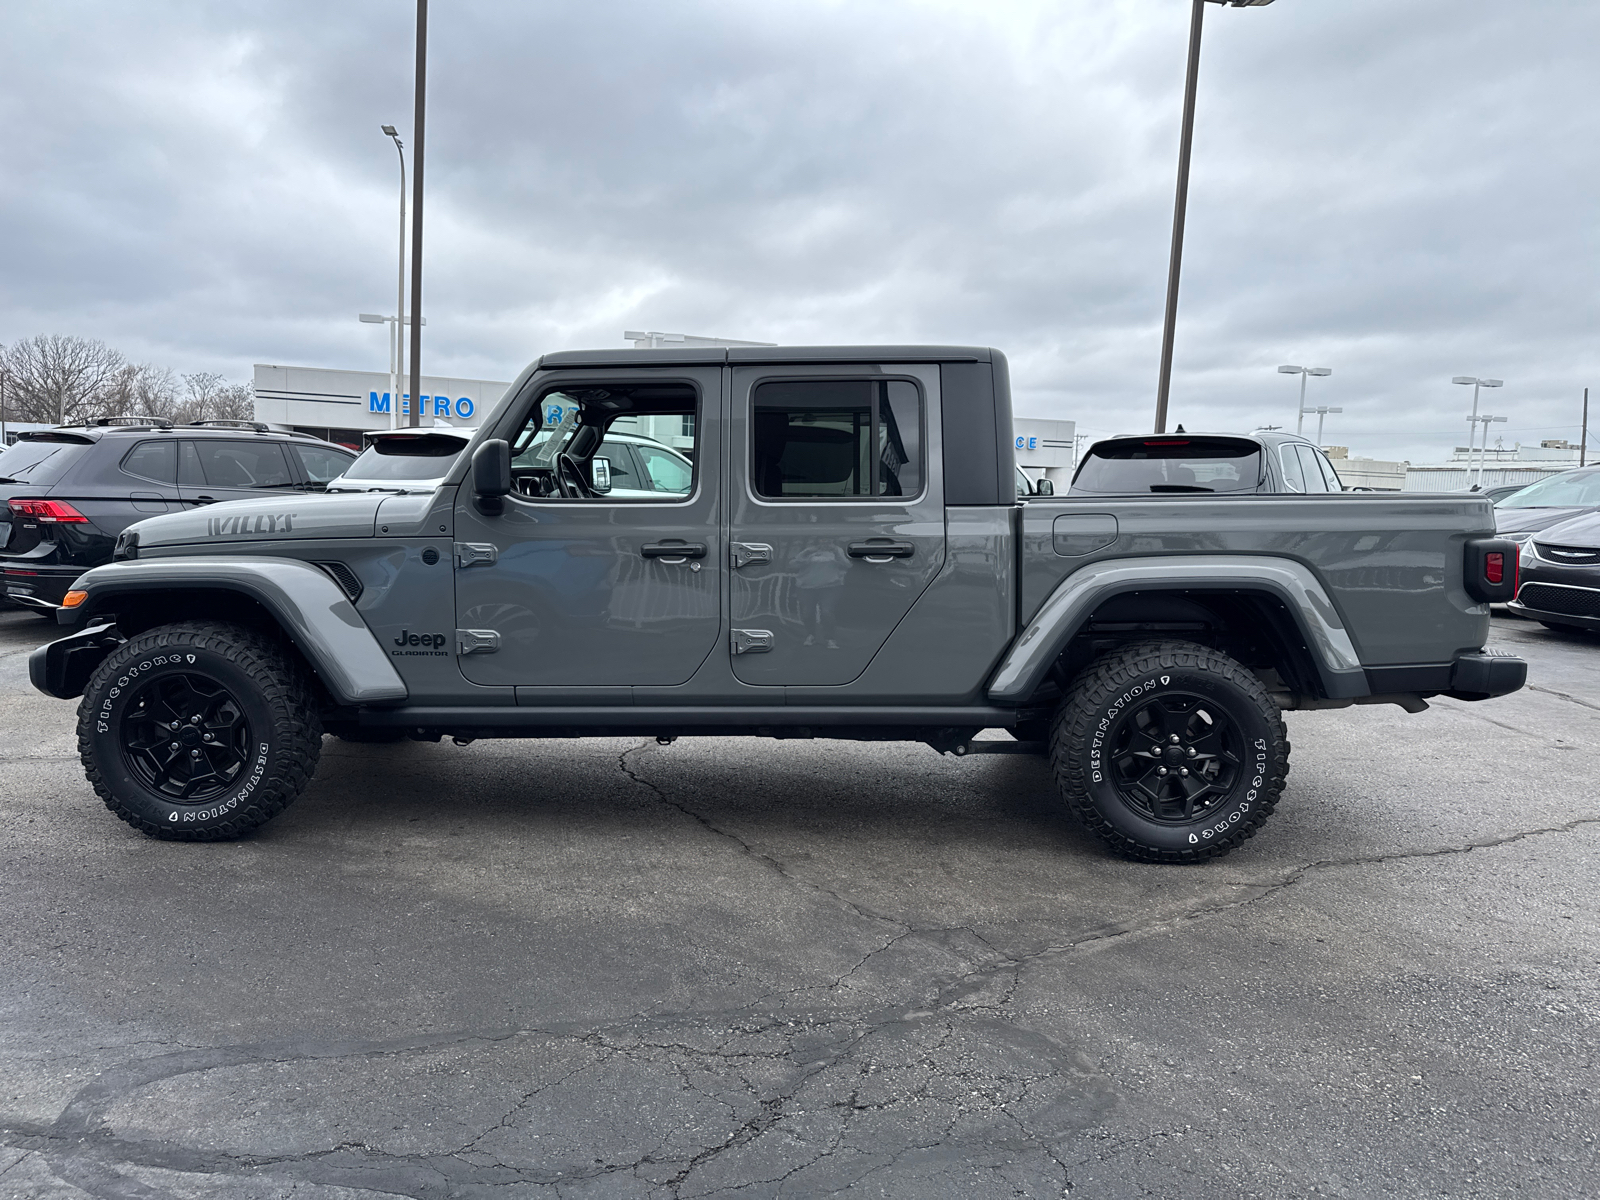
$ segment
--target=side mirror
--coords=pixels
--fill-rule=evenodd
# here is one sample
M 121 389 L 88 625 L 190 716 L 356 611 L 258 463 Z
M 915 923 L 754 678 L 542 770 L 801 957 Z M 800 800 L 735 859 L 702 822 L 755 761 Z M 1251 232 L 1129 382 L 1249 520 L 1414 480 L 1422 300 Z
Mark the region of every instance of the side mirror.
M 1054 496 L 1054 491 L 1053 480 L 1042 478 L 1035 484 L 1035 494 L 1041 496 Z
M 598 494 L 607 494 L 612 488 L 610 458 L 598 456 L 591 460 L 591 489 Z
M 504 439 L 490 439 L 479 446 L 472 456 L 472 476 L 473 488 L 480 510 L 487 513 L 497 513 L 503 509 L 503 497 L 512 491 L 510 446 Z

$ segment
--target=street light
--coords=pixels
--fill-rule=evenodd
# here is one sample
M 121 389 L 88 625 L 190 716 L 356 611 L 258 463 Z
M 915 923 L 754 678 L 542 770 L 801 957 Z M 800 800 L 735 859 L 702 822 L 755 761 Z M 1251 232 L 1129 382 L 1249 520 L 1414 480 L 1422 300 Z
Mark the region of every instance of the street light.
M 1474 447 L 1476 442 L 1477 426 L 1480 420 L 1478 415 L 1479 393 L 1481 388 L 1498 388 L 1503 386 L 1503 380 L 1460 376 L 1452 378 L 1452 383 L 1458 385 L 1472 385 L 1474 389 L 1472 413 L 1469 418 L 1469 446 L 1468 471 L 1469 485 L 1472 480 L 1472 466 Z M 1484 435 L 1486 452 L 1487 423 L 1485 424 Z M 1477 476 L 1481 483 L 1481 465 Z
M 1294 365 L 1280 365 L 1277 369 L 1280 374 L 1300 374 L 1301 380 L 1296 431 L 1297 435 L 1302 434 L 1304 414 L 1308 411 L 1305 406 L 1306 376 L 1326 377 L 1332 374 L 1332 368 L 1316 367 L 1305 367 Z
M 1270 4 L 1274 0 L 1193 0 L 1180 144 L 1180 148 L 1166 304 L 1154 432 L 1164 434 L 1167 416 L 1184 232 L 1198 73 L 1205 3 L 1215 3 L 1237 7 L 1255 7 Z
M 1316 443 L 1320 448 L 1323 444 L 1323 424 L 1326 415 L 1342 413 L 1342 407 L 1334 407 L 1320 406 L 1314 409 L 1305 411 L 1314 411 L 1319 417 Z
M 392 402 L 390 416 L 390 427 L 395 429 L 401 404 L 401 381 L 404 371 L 404 349 L 403 338 L 405 306 L 406 256 L 405 250 L 406 232 L 406 176 L 404 146 L 394 126 L 385 124 L 380 128 L 394 142 L 399 156 L 400 176 L 398 287 L 396 317 L 392 332 L 390 377 Z

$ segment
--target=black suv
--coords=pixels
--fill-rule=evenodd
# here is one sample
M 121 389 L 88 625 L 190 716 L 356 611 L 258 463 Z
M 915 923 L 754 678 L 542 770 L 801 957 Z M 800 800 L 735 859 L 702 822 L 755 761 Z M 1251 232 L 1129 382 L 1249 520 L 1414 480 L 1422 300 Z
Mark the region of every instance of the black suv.
M 79 574 L 110 559 L 119 532 L 146 516 L 229 500 L 286 493 L 320 491 L 355 460 L 352 451 L 307 435 L 274 430 L 257 422 L 213 421 L 178 427 L 167 421 L 138 418 L 108 418 L 92 424 L 21 433 L 16 443 L 0 454 L 0 577 L 5 602 L 52 615 Z

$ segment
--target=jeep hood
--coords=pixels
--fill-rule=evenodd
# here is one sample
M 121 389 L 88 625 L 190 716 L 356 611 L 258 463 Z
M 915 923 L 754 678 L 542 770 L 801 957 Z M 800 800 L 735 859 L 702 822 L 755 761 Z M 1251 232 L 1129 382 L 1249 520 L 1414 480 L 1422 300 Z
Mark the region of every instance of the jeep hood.
M 140 550 L 167 545 L 278 542 L 286 540 L 375 537 L 381 509 L 390 506 L 387 514 L 405 523 L 413 510 L 432 503 L 433 495 L 397 495 L 390 493 L 350 493 L 329 495 L 298 493 L 218 503 L 187 511 L 148 518 L 131 527 L 138 532 Z

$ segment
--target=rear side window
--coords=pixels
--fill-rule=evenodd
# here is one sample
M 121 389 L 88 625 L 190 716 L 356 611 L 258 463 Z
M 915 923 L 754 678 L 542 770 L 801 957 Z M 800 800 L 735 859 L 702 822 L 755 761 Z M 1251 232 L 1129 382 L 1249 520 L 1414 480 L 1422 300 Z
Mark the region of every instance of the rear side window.
M 92 443 L 81 441 L 63 441 L 23 438 L 0 454 L 0 482 L 13 482 L 41 485 L 53 484 L 63 477 Z
M 171 440 L 139 442 L 125 455 L 121 463 L 121 470 L 126 474 L 148 481 L 171 486 L 176 484 L 177 456 L 177 444 Z
M 262 488 L 284 488 L 293 486 L 293 480 L 281 444 L 266 441 L 245 442 L 201 440 L 193 443 L 206 484 L 210 486 L 247 489 Z
M 892 380 L 830 381 L 769 382 L 756 387 L 753 400 L 752 486 L 757 495 L 772 498 L 846 499 L 876 496 L 916 496 L 922 489 L 922 407 L 919 389 L 911 382 Z
M 1157 438 L 1126 438 L 1097 443 L 1086 455 L 1072 486 L 1072 491 L 1102 494 L 1176 493 L 1224 493 L 1255 492 L 1260 477 L 1260 447 L 1252 441 L 1232 438 Z

